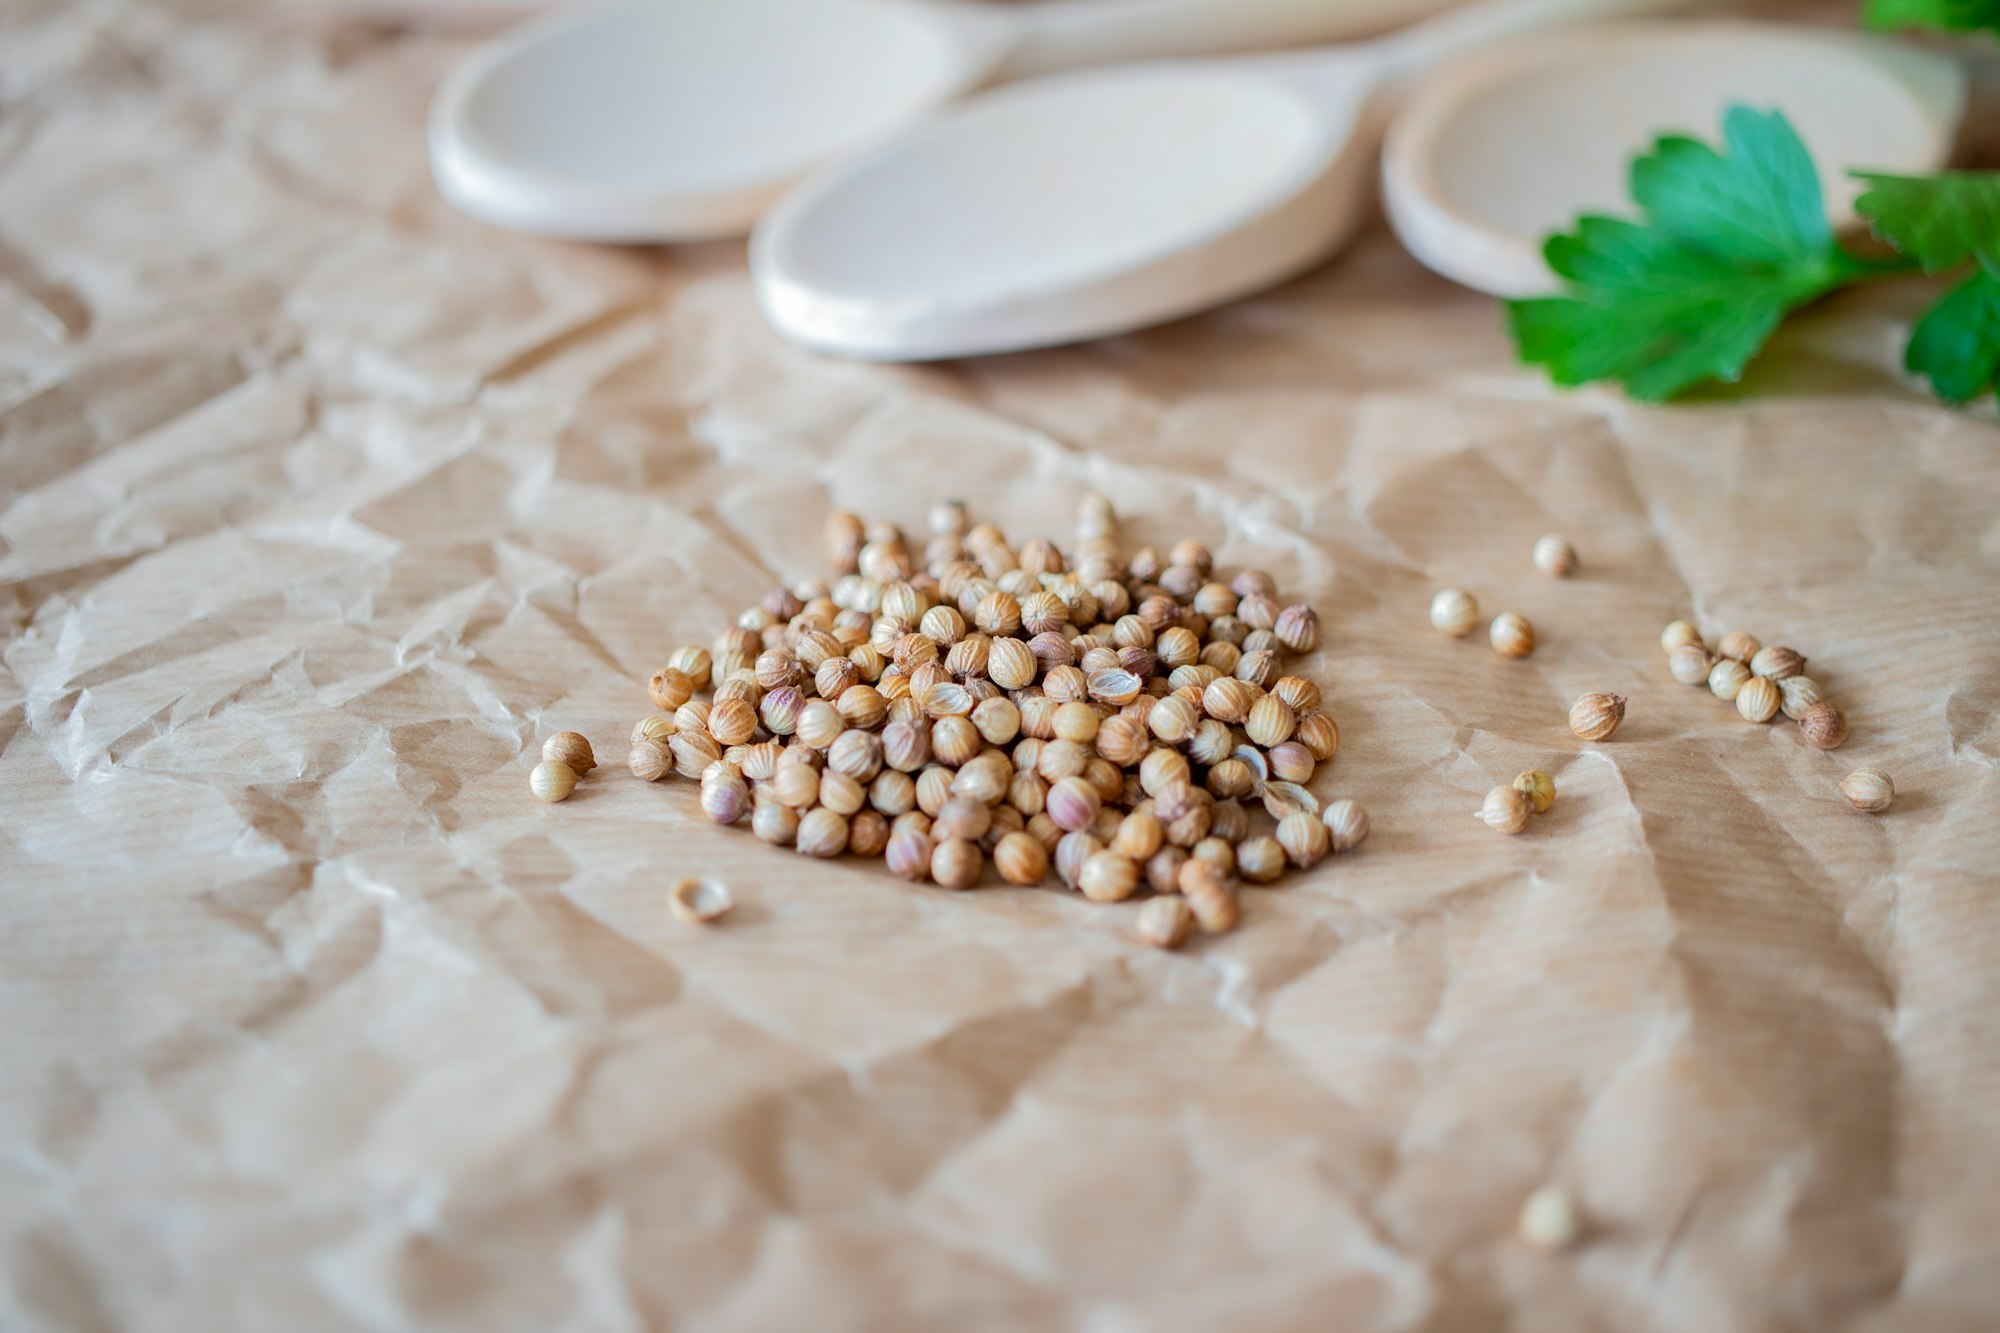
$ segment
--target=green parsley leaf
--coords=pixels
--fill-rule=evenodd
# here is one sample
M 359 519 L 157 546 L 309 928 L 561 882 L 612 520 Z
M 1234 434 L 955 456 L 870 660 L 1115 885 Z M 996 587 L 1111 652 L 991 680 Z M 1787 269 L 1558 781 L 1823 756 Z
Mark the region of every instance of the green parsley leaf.
M 1864 10 L 1864 20 L 1868 26 L 1879 29 L 1907 29 L 1912 28 L 1947 31 L 2000 30 L 2000 0 L 1867 0 Z
M 1644 223 L 1584 216 L 1573 233 L 1550 238 L 1543 251 L 1552 270 L 1567 283 L 1565 296 L 1507 302 L 1508 325 L 1524 361 L 1545 366 L 1557 384 L 1574 385 L 1600 379 L 1617 379 L 1638 399 L 1660 401 L 1708 379 L 1734 382 L 1787 312 L 1841 286 L 1884 270 L 1844 254 L 1834 242 L 1811 157 L 1782 114 L 1733 105 L 1722 123 L 1727 154 L 1687 137 L 1665 136 L 1632 164 L 1631 189 Z
M 2000 172 L 1952 172 L 1929 178 L 1900 177 L 1862 172 L 1852 173 L 1869 187 L 1856 201 L 1857 212 L 1869 219 L 1876 233 L 1902 252 L 1916 258 L 1929 273 L 1949 270 L 1975 258 L 1992 270 L 2000 271 Z
M 1938 396 L 1951 404 L 1966 403 L 1993 388 L 2000 373 L 2000 277 L 1983 267 L 1937 302 L 1916 324 L 1906 351 L 1906 367 L 1927 377 Z

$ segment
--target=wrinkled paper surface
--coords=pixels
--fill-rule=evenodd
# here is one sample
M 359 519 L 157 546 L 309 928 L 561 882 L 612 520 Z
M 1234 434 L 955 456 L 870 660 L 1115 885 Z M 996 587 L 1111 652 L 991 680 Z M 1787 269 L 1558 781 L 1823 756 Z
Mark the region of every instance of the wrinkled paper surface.
M 0 744 L 0 1325 L 19 1330 L 1475 1330 L 1974 1330 L 2000 1321 L 2000 437 L 1989 410 L 1944 411 L 1895 369 L 1921 284 L 1841 296 L 1795 322 L 1742 388 L 1663 410 L 1550 387 L 1512 364 L 1493 304 L 1420 271 L 1379 227 L 1324 271 L 1205 317 L 1082 348 L 916 369 L 838 364 L 781 345 L 756 317 L 739 246 L 624 252 L 511 238 L 450 214 L 428 184 L 420 132 L 428 91 L 468 40 L 204 3 L 27 0 L 0 26 Z M 1245 928 L 1169 957 L 1132 942 L 1133 905 L 1097 906 L 1057 890 L 953 893 L 895 882 L 876 864 L 807 862 L 701 820 L 692 783 L 641 784 L 621 764 L 646 677 L 680 641 L 705 642 L 773 583 L 821 573 L 818 523 L 834 503 L 917 527 L 933 499 L 964 495 L 1013 534 L 1061 536 L 1085 488 L 1116 496 L 1135 542 L 1195 536 L 1318 605 L 1326 643 L 1308 659 L 1346 738 L 1313 789 L 1367 804 L 1375 832 L 1361 851 L 1247 897 Z M 1670 680 L 1655 636 L 1675 615 L 1797 646 L 1854 728 L 1829 754 Z M 1532 618 L 1541 646 L 1520 663 L 1427 629 L 1428 595 L 1449 582 Z M 1571 1189 L 1594 1223 L 1588 1244 L 1551 1258 L 1512 1237 L 1521 1199 L 1547 1179 Z M 539 806 L 525 788 L 541 736 L 581 729 L 606 762 L 565 805 Z M 1483 791 L 1532 766 L 1556 775 L 1557 805 L 1514 840 L 1472 818 Z M 692 871 L 726 879 L 740 907 L 709 931 L 674 921 L 663 892 Z M 1631 697 L 1614 742 L 1585 746 L 1563 724 L 1569 700 L 1592 688 Z M 1834 784 L 1863 763 L 1893 774 L 1900 797 L 1880 818 L 1847 810 Z M 1527 552 L 1550 529 L 1577 544 L 1581 577 L 1542 579 Z

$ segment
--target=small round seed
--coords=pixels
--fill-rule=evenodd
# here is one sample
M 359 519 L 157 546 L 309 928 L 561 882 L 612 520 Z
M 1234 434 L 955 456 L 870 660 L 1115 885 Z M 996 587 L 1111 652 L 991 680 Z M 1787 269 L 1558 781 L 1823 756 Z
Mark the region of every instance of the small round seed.
M 1274 836 L 1261 835 L 1241 840 L 1236 846 L 1235 851 L 1237 873 L 1244 879 L 1257 883 L 1270 883 L 1280 879 L 1287 865 L 1286 851 Z
M 1768 722 L 1779 713 L 1781 702 L 1780 688 L 1770 679 L 1762 676 L 1753 676 L 1741 685 L 1734 700 L 1737 711 L 1744 720 L 1756 723 Z
M 1598 741 L 1609 739 L 1618 729 L 1624 719 L 1627 701 L 1622 696 L 1610 693 L 1592 692 L 1579 696 L 1569 712 L 1569 724 L 1574 734 L 1585 740 Z
M 1332 852 L 1332 833 L 1315 813 L 1301 810 L 1284 816 L 1279 822 L 1276 837 L 1291 864 L 1300 869 L 1311 869 Z
M 1851 773 L 1839 783 L 1839 791 L 1855 809 L 1872 814 L 1886 809 L 1892 804 L 1895 794 L 1892 779 L 1878 769 L 1861 768 Z
M 1048 870 L 1048 853 L 1042 844 L 1029 834 L 1023 831 L 1008 833 L 1000 839 L 993 849 L 993 859 L 996 870 L 1003 880 L 1015 885 L 1030 886 L 1041 883 Z
M 1106 902 L 1122 901 L 1136 890 L 1139 878 L 1139 866 L 1134 861 L 1113 851 L 1106 850 L 1094 853 L 1084 862 L 1079 876 L 1078 887 L 1085 896 L 1093 901 Z
M 1489 640 L 1495 650 L 1506 657 L 1519 658 L 1531 653 L 1536 643 L 1532 627 L 1525 617 L 1513 612 L 1503 612 L 1493 618 L 1489 631 Z
M 1680 647 L 1687 646 L 1703 647 L 1703 642 L 1699 633 L 1691 623 L 1683 620 L 1676 620 L 1669 623 L 1661 633 L 1660 642 L 1663 651 L 1669 653 Z
M 1528 797 L 1511 786 L 1497 786 L 1488 791 L 1478 815 L 1488 827 L 1502 834 L 1517 834 L 1526 828 L 1532 813 L 1532 807 Z
M 941 886 L 953 889 L 970 889 L 978 884 L 984 870 L 984 854 L 976 843 L 966 840 L 948 838 L 937 843 L 932 853 L 930 871 L 932 879 Z
M 1686 644 L 1676 648 L 1668 655 L 1669 670 L 1676 680 L 1687 685 L 1702 685 L 1706 683 L 1716 661 L 1705 648 L 1697 644 Z
M 559 802 L 567 798 L 578 784 L 578 774 L 566 764 L 559 761 L 546 760 L 534 767 L 530 775 L 530 790 L 536 798 L 547 803 Z
M 1171 949 L 1179 947 L 1192 933 L 1196 924 L 1194 912 L 1185 899 L 1179 896 L 1159 896 L 1149 900 L 1141 906 L 1136 919 L 1136 930 L 1142 941 L 1156 948 Z
M 1822 700 L 1805 709 L 1798 719 L 1801 731 L 1810 744 L 1822 749 L 1837 748 L 1848 737 L 1848 724 L 1842 711 L 1831 702 Z
M 545 741 L 542 751 L 542 759 L 563 763 L 581 778 L 597 765 L 588 739 L 573 730 L 553 734 Z
M 1322 820 L 1331 835 L 1333 852 L 1343 852 L 1356 848 L 1366 839 L 1370 826 L 1368 814 L 1360 804 L 1349 798 L 1330 803 L 1322 813 Z
M 828 859 L 836 857 L 846 850 L 849 839 L 849 824 L 847 818 L 824 806 L 807 811 L 800 819 L 795 838 L 795 845 L 800 852 L 817 858 Z
M 1476 599 L 1468 592 L 1455 588 L 1447 588 L 1437 592 L 1430 605 L 1430 620 L 1434 628 L 1452 637 L 1462 637 L 1472 632 L 1478 623 L 1479 611 Z
M 1570 576 L 1578 567 L 1577 555 L 1572 546 L 1558 534 L 1550 533 L 1539 538 L 1533 548 L 1532 559 L 1534 566 L 1541 572 L 1552 577 L 1561 578 Z
M 1754 636 L 1742 631 L 1733 631 L 1725 634 L 1719 642 L 1717 648 L 1719 656 L 1747 665 L 1761 649 L 1762 645 Z
M 1518 775 L 1511 785 L 1526 797 L 1535 813 L 1545 813 L 1552 805 L 1555 798 L 1555 783 L 1549 774 L 1539 771 L 1528 771 Z

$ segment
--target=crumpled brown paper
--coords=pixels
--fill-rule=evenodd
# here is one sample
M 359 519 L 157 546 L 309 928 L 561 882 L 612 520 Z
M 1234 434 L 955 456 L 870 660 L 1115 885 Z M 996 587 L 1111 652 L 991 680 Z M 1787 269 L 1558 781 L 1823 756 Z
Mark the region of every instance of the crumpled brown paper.
M 0 1326 L 24 1330 L 1473 1330 L 1974 1330 L 2000 1322 L 2000 438 L 1990 410 L 1944 411 L 1893 369 L 1918 290 L 1843 295 L 1797 321 L 1741 389 L 1665 410 L 1552 389 L 1512 364 L 1491 303 L 1423 273 L 1379 230 L 1323 272 L 1203 318 L 1087 347 L 922 369 L 844 365 L 784 347 L 759 324 L 736 245 L 660 253 L 541 244 L 452 216 L 429 187 L 419 134 L 427 92 L 466 40 L 215 5 L 38 0 L 0 18 L 0 577 L 7 602 L 0 721 Z M 814 864 L 700 820 L 692 783 L 640 784 L 618 763 L 648 675 L 675 643 L 706 640 L 775 581 L 820 573 L 817 525 L 832 503 L 916 525 L 932 499 L 963 495 L 1016 535 L 1058 534 L 1086 487 L 1115 496 L 1135 541 L 1194 535 L 1317 604 L 1327 631 L 1312 659 L 1346 743 L 1314 789 L 1366 803 L 1375 829 L 1364 849 L 1249 899 L 1241 932 L 1164 956 L 1133 944 L 1132 912 L 1060 892 L 913 888 L 864 863 Z M 1670 680 L 1654 639 L 1677 614 L 1795 645 L 1854 722 L 1847 746 L 1824 754 Z M 1520 663 L 1426 628 L 1429 592 L 1450 582 L 1533 619 L 1541 647 Z M 1579 1250 L 1551 1258 L 1512 1237 L 1520 1201 L 1547 1179 L 1573 1190 L 1593 1224 Z M 525 782 L 540 737 L 573 726 L 608 760 L 564 806 L 533 803 Z M 1559 801 L 1523 838 L 1497 838 L 1471 816 L 1484 789 L 1532 766 L 1556 775 Z M 694 870 L 727 879 L 741 907 L 707 932 L 669 916 L 665 888 Z M 1563 725 L 1568 701 L 1594 688 L 1632 699 L 1616 741 L 1584 746 Z M 1879 818 L 1847 810 L 1834 783 L 1862 763 L 1893 774 L 1900 798 Z M 1527 553 L 1547 529 L 1577 544 L 1581 577 L 1544 580 Z

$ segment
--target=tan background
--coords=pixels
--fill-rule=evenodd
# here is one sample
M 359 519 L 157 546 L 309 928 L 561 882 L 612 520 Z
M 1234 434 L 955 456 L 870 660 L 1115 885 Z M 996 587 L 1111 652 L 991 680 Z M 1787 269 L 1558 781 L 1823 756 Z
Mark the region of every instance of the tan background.
M 842 365 L 789 350 L 760 327 L 735 245 L 665 254 L 544 245 L 452 217 L 429 188 L 418 133 L 428 92 L 463 40 L 181 5 L 13 0 L 0 31 L 0 571 L 7 610 L 0 689 L 0 1327 L 28 1330 L 1278 1330 L 1974 1330 L 2000 1321 L 2000 580 L 2000 438 L 1990 411 L 1946 412 L 1893 372 L 1913 288 L 1840 297 L 1796 322 L 1742 391 L 1659 411 L 1600 392 L 1563 396 L 1512 365 L 1492 304 L 1422 273 L 1378 230 L 1326 271 L 1208 317 L 1085 348 L 913 370 Z M 1327 631 L 1313 658 L 1346 744 L 1315 790 L 1365 801 L 1376 831 L 1362 852 L 1250 898 L 1242 932 L 1165 957 L 1130 942 L 1131 913 L 1049 890 L 949 894 L 892 881 L 874 865 L 808 863 L 699 821 L 691 784 L 642 785 L 615 765 L 652 668 L 782 579 L 820 572 L 815 530 L 830 501 L 915 525 L 932 499 L 964 494 L 1016 535 L 1059 534 L 1086 486 L 1112 492 L 1143 541 L 1193 534 L 1317 603 Z M 1794 644 L 1855 722 L 1849 745 L 1825 755 L 1670 681 L 1654 636 L 1676 614 Z M 1543 646 L 1521 664 L 1424 627 L 1429 590 L 1449 581 L 1532 617 Z M 1510 1239 L 1520 1199 L 1544 1178 L 1567 1182 L 1599 1222 L 1592 1244 L 1548 1259 Z M 532 804 L 524 780 L 540 735 L 584 729 L 615 762 L 560 808 Z M 1482 791 L 1532 765 L 1557 775 L 1558 806 L 1514 841 L 1471 818 Z M 663 888 L 695 869 L 723 874 L 743 904 L 724 929 L 701 934 L 664 912 Z M 1616 742 L 1584 747 L 1562 725 L 1568 699 L 1589 688 L 1632 697 Z M 1902 796 L 1880 819 L 1848 812 L 1833 784 L 1863 762 L 1891 771 Z M 1528 569 L 1532 539 L 1554 527 L 1576 541 L 1587 573 L 1555 584 Z

